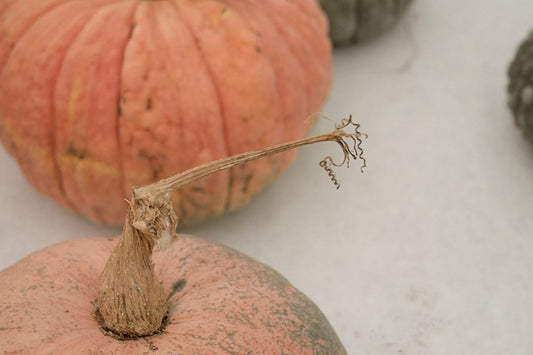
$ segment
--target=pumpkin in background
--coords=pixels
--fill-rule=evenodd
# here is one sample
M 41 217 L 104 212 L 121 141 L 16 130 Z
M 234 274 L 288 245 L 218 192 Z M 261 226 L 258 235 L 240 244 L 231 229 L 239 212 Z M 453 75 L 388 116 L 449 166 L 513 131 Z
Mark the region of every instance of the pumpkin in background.
M 412 0 L 319 0 L 320 4 L 326 13 L 328 17 L 330 25 L 330 35 L 333 42 L 337 45 L 353 43 L 370 39 L 375 37 L 391 28 L 403 14 L 412 2 Z
M 329 90 L 331 79 L 331 50 L 326 19 L 315 0 L 216 0 L 145 1 L 123 0 L 70 1 L 66 0 L 0 0 L 0 138 L 8 152 L 15 157 L 24 174 L 35 188 L 63 205 L 96 221 L 118 225 L 122 223 L 133 186 L 141 186 L 208 161 L 304 136 L 308 127 L 304 121 L 311 114 L 319 110 Z M 182 224 L 188 225 L 241 206 L 282 172 L 294 157 L 294 153 L 288 153 L 213 176 L 178 191 L 173 197 Z
M 508 69 L 508 76 L 509 80 L 507 89 L 508 93 L 508 105 L 512 112 L 516 126 L 521 130 L 525 138 L 533 143 L 533 30 L 523 41 L 519 46 L 517 50 L 514 58 Z
M 154 254 L 156 270 L 162 279 L 170 310 L 164 332 L 143 338 L 123 341 L 105 335 L 96 320 L 94 301 L 97 295 L 98 279 L 106 261 L 116 243 L 116 239 L 95 238 L 70 240 L 35 253 L 0 273 L 0 348 L 7 353 L 78 354 L 100 353 L 137 354 L 150 353 L 153 349 L 162 354 L 215 354 L 224 353 L 247 354 L 347 354 L 327 319 L 312 301 L 296 289 L 276 271 L 232 249 L 191 237 L 181 236 L 169 250 Z

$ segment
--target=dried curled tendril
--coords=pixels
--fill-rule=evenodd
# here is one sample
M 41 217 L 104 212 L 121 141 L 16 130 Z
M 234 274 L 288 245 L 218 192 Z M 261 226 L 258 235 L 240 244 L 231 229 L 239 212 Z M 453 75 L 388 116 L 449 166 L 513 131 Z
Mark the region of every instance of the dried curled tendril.
M 353 126 L 355 133 L 351 134 L 346 133 L 338 136 L 335 141 L 339 144 L 344 154 L 344 159 L 339 164 L 329 155 L 319 162 L 319 166 L 324 169 L 337 189 L 341 188 L 340 182 L 337 178 L 335 173 L 332 168 L 332 166 L 341 167 L 345 165 L 349 167 L 351 157 L 355 160 L 359 158 L 362 162 L 360 169 L 361 173 L 364 173 L 364 169 L 366 166 L 366 160 L 363 156 L 364 151 L 361 146 L 362 144 L 362 138 L 366 139 L 368 135 L 359 131 L 360 124 L 353 122 L 351 114 L 348 119 L 344 119 L 339 123 L 335 125 L 336 130 L 344 132 L 345 127 Z

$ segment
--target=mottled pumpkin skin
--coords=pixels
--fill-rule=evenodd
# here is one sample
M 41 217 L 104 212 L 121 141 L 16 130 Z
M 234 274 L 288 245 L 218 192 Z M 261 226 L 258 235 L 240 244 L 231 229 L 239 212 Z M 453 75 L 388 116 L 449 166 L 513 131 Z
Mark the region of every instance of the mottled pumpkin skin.
M 376 37 L 389 29 L 394 25 L 407 9 L 413 0 L 319 0 L 320 4 L 326 13 L 328 17 L 330 25 L 330 35 L 333 42 L 337 45 L 343 45 L 368 40 Z
M 78 239 L 56 245 L 35 253 L 0 273 L 0 348 L 8 354 L 150 354 L 150 348 L 157 348 L 157 354 L 314 354 L 334 355 L 346 353 L 335 332 L 317 306 L 276 271 L 232 249 L 191 237 L 183 236 L 168 250 L 155 254 L 156 273 L 161 277 L 170 305 L 169 322 L 163 333 L 136 340 L 120 341 L 105 335 L 95 320 L 93 303 L 97 294 L 98 278 L 115 244 L 116 239 Z
M 528 35 L 518 47 L 515 56 L 508 69 L 508 105 L 512 112 L 516 126 L 523 132 L 524 137 L 533 143 L 533 30 Z
M 327 20 L 315 0 L 175 0 L 163 1 L 129 0 L 0 0 L 0 138 L 8 152 L 15 157 L 27 178 L 37 189 L 65 206 L 100 222 L 119 225 L 123 222 L 126 209 L 124 198 L 130 198 L 132 186 L 141 186 L 208 161 L 302 137 L 309 128 L 305 118 L 319 110 L 329 91 L 332 73 Z M 278 176 L 294 158 L 294 152 L 259 161 L 205 179 L 183 189 L 173 197 L 182 224 L 190 224 L 241 206 Z

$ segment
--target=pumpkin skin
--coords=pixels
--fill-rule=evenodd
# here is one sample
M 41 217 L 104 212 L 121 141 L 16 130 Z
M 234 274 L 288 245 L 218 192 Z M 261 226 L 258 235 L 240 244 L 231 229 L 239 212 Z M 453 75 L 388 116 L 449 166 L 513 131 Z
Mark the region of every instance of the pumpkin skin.
M 524 136 L 528 141 L 533 143 L 533 30 L 523 41 L 519 46 L 516 52 L 515 56 L 508 69 L 508 105 L 513 115 L 515 124 L 522 132 Z
M 142 186 L 208 161 L 302 137 L 309 127 L 304 121 L 311 114 L 320 110 L 331 84 L 331 45 L 327 35 L 327 20 L 315 0 L 202 0 L 158 1 L 112 0 L 73 1 L 63 0 L 0 0 L 0 139 L 10 154 L 14 156 L 29 182 L 39 191 L 67 207 L 96 221 L 116 225 L 122 224 L 132 186 Z M 182 225 L 189 225 L 242 206 L 278 176 L 295 157 L 293 152 L 260 161 L 207 178 L 178 191 L 173 197 Z
M 274 270 L 232 249 L 188 236 L 181 236 L 170 249 L 154 254 L 154 263 L 169 297 L 170 309 L 168 323 L 164 332 L 145 338 L 123 341 L 104 335 L 95 319 L 93 302 L 97 294 L 98 279 L 108 257 L 117 240 L 100 238 L 71 240 L 34 253 L 0 273 L 0 348 L 9 353 L 49 354 L 54 353 L 89 354 L 97 353 L 142 354 L 156 348 L 159 354 L 218 354 L 222 353 L 257 354 L 347 354 L 332 327 L 317 306 Z
M 330 36 L 335 45 L 340 45 L 354 43 L 371 39 L 376 37 L 390 29 L 394 25 L 407 9 L 413 0 L 319 0 L 320 4 L 326 13 L 328 17 L 330 25 Z

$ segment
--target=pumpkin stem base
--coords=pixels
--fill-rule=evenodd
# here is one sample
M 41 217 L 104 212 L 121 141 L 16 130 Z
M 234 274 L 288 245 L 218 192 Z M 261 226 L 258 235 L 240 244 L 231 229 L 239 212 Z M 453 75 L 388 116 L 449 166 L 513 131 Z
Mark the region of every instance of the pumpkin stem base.
M 145 338 L 164 333 L 166 328 L 170 321 L 169 312 L 164 317 L 162 323 L 159 329 L 156 330 L 149 334 L 143 335 L 130 334 L 120 333 L 116 331 L 105 326 L 105 322 L 98 308 L 97 301 L 96 299 L 93 303 L 95 307 L 94 313 L 94 317 L 100 329 L 104 335 L 108 336 L 117 340 L 123 341 L 130 340 L 135 340 Z

